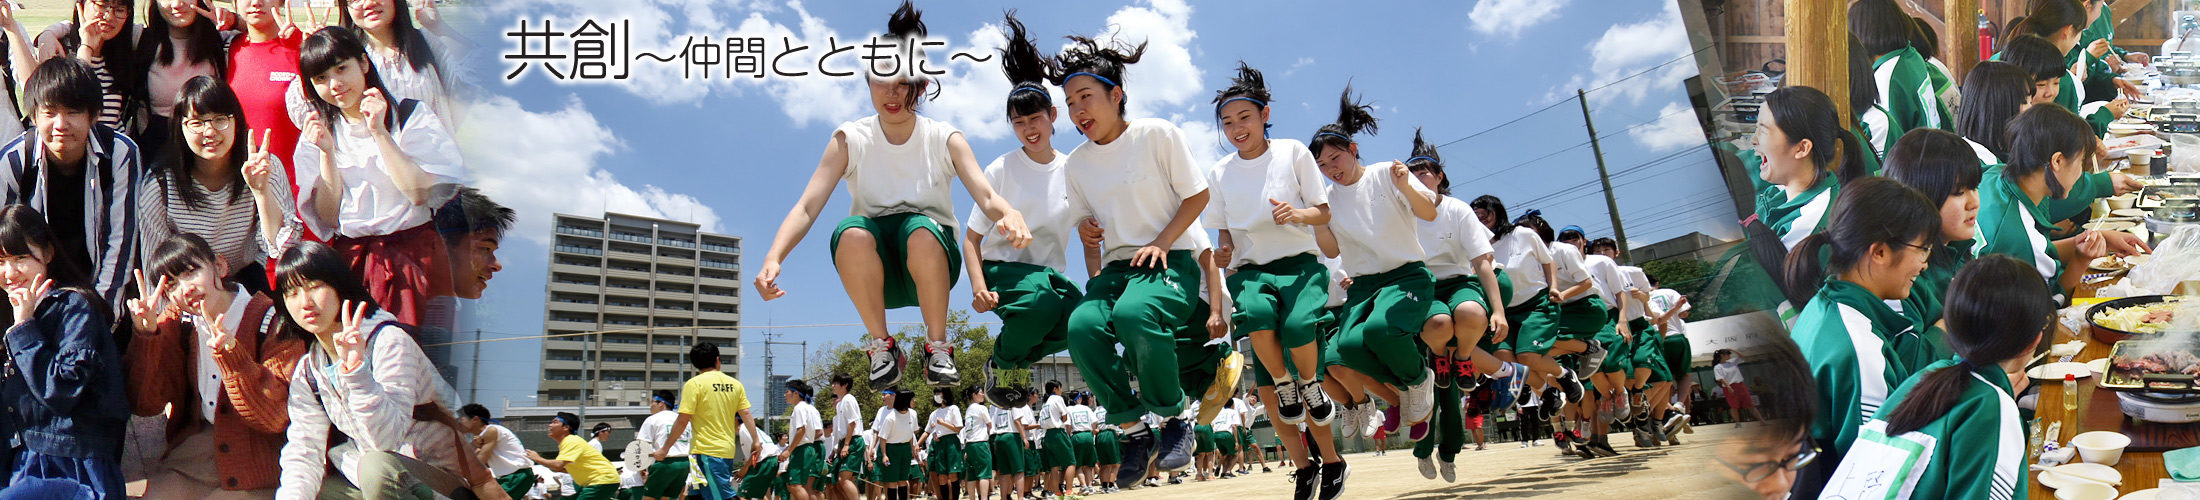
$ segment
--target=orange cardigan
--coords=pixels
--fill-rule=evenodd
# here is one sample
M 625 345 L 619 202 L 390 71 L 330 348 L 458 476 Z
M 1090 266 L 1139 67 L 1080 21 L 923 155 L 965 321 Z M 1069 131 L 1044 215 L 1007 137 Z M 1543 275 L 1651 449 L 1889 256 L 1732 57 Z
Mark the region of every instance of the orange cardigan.
M 279 484 L 278 457 L 289 421 L 286 414 L 289 378 L 309 345 L 303 340 L 281 333 L 286 326 L 274 300 L 259 294 L 237 297 L 248 301 L 232 349 L 214 351 L 211 357 L 220 365 L 226 401 L 218 407 L 214 428 L 220 489 L 245 490 L 273 488 Z M 174 316 L 164 317 L 153 333 L 134 335 L 128 347 L 125 367 L 132 383 L 129 397 L 135 416 L 156 416 L 172 408 L 166 435 L 171 446 L 200 429 L 204 419 L 196 418 L 199 399 L 194 376 L 198 350 L 204 348 L 193 327 Z

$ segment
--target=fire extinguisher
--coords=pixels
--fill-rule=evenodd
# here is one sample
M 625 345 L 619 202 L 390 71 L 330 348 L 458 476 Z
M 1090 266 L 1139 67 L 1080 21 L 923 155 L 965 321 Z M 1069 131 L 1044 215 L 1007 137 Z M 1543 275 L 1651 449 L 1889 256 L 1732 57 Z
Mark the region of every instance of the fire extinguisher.
M 1987 60 L 1999 50 L 1995 45 L 1995 29 L 1993 24 L 1987 17 L 1982 8 L 1977 15 L 1977 22 L 1979 45 L 1979 60 Z

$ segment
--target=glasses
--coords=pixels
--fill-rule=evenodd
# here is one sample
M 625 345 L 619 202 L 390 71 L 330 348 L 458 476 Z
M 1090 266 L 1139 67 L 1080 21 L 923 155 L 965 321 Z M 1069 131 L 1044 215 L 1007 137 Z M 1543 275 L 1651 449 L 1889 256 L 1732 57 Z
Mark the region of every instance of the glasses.
M 182 122 L 182 126 L 185 130 L 197 132 L 216 131 L 227 131 L 234 127 L 235 117 L 231 115 L 213 115 L 203 118 L 197 118 L 187 119 Z
M 1754 483 L 1765 479 L 1775 472 L 1784 470 L 1789 471 L 1799 470 L 1814 461 L 1820 451 L 1815 445 L 1806 442 L 1795 454 L 1781 460 L 1759 462 L 1738 466 L 1721 458 L 1716 460 L 1736 473 L 1746 482 Z

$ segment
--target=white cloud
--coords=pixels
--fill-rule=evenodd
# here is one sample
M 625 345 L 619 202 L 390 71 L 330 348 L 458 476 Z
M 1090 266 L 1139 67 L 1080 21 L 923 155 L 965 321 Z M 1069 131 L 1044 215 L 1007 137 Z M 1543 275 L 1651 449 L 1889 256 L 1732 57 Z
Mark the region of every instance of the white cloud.
M 1481 34 L 1511 38 L 1516 37 L 1525 29 L 1552 19 L 1567 5 L 1568 0 L 1478 0 L 1469 13 L 1470 26 Z
M 1704 131 L 1692 109 L 1677 103 L 1668 103 L 1660 112 L 1661 117 L 1652 123 L 1630 130 L 1630 135 L 1639 143 L 1652 152 L 1666 152 L 1680 147 L 1704 144 L 1705 139 Z
M 1672 61 L 1691 52 L 1690 43 L 1676 3 L 1665 2 L 1664 7 L 1655 17 L 1632 23 L 1617 24 L 1610 27 L 1596 40 L 1587 46 L 1590 58 L 1590 72 L 1585 75 L 1578 75 L 1565 85 L 1551 91 L 1554 98 L 1572 93 L 1577 88 L 1594 88 L 1609 85 L 1590 96 L 1599 103 L 1621 101 L 1639 104 L 1653 89 L 1674 89 L 1679 81 L 1696 72 L 1695 65 L 1684 60 L 1653 69 L 1657 65 Z
M 1294 63 L 1289 66 L 1283 74 L 1286 78 L 1291 77 L 1301 69 L 1311 65 L 1316 62 L 1314 58 L 1301 56 Z
M 601 210 L 697 223 L 707 231 L 719 231 L 720 215 L 693 197 L 649 185 L 631 187 L 618 181 L 599 161 L 623 146 L 612 131 L 597 121 L 577 98 L 569 98 L 560 109 L 548 112 L 528 111 L 506 96 L 484 96 L 469 105 L 459 136 L 471 175 L 470 183 L 498 202 L 514 209 L 520 217 L 514 234 L 546 246 L 550 240 L 550 215 L 558 212 L 592 214 Z M 545 182 L 541 179 L 570 179 L 565 182 Z

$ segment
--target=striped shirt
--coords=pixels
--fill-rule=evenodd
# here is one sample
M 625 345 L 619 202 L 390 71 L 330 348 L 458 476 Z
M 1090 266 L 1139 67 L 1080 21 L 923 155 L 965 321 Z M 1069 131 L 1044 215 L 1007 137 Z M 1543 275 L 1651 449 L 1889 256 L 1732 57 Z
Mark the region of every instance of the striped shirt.
M 303 223 L 295 218 L 296 210 L 285 168 L 276 163 L 271 170 L 269 186 L 283 216 L 282 229 L 276 234 L 261 238 L 257 203 L 249 190 L 233 194 L 226 188 L 218 190 L 208 188 L 194 179 L 189 179 L 186 188 L 196 192 L 200 202 L 195 206 L 184 200 L 182 191 L 170 188 L 175 184 L 165 168 L 146 176 L 146 184 L 140 189 L 138 206 L 141 213 L 139 222 L 140 248 L 144 262 L 150 262 L 158 245 L 177 233 L 195 234 L 204 239 L 230 270 L 235 271 L 288 248 L 303 232 Z
M 123 291 L 137 261 L 138 190 L 143 184 L 143 170 L 140 166 L 138 145 L 127 136 L 103 125 L 96 125 L 90 131 L 83 169 L 85 191 L 82 221 L 47 221 L 51 224 L 82 223 L 88 257 L 91 284 L 117 313 L 121 312 Z M 0 150 L 0 161 L 8 169 L 0 180 L 0 203 L 28 205 L 42 213 L 53 213 L 48 207 L 48 158 L 41 142 L 30 138 L 36 131 L 27 131 Z
M 443 468 L 454 470 L 458 462 L 455 431 L 449 426 L 414 418 L 414 406 L 436 401 L 438 375 L 421 349 L 387 311 L 375 311 L 361 330 L 369 334 L 364 364 L 352 371 L 344 372 L 324 346 L 316 344 L 298 365 L 289 386 L 287 441 L 281 450 L 281 482 L 275 496 L 282 499 L 309 499 L 319 490 L 329 463 L 337 464 L 346 477 L 358 477 L 358 454 L 394 452 Z M 332 428 L 351 440 L 339 446 L 329 446 Z

